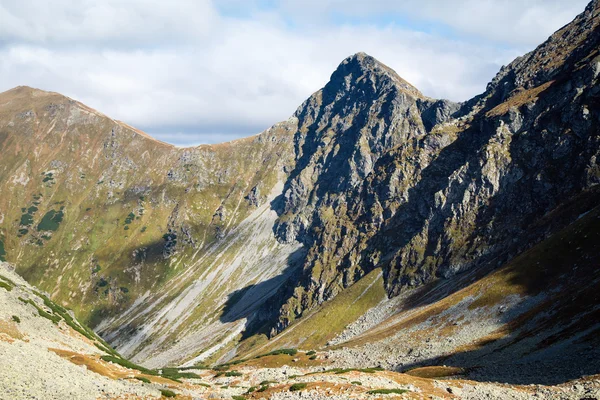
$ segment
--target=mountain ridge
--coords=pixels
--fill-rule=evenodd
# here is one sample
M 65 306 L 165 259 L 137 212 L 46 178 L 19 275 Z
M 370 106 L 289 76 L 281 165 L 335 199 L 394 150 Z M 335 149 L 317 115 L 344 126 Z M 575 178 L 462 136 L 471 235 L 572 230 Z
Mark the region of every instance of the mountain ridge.
M 431 99 L 422 94 L 419 90 L 402 78 L 392 69 L 378 60 L 364 52 L 357 52 L 343 59 L 331 76 L 338 75 L 346 76 L 345 68 L 350 64 L 354 64 L 365 73 L 371 73 L 375 76 L 379 75 L 380 79 L 386 77 L 395 81 L 409 93 L 414 96 L 426 99 Z M 123 121 L 113 119 L 101 112 L 88 106 L 80 101 L 62 94 L 58 92 L 46 90 L 25 85 L 19 85 L 0 93 L 0 95 L 6 94 L 7 95 L 12 92 L 30 92 L 32 97 L 47 96 L 59 96 L 68 100 L 76 103 L 83 108 L 124 125 L 124 126 L 160 143 L 182 149 L 190 149 L 203 146 L 216 146 L 234 142 L 241 140 L 247 140 L 261 134 L 272 127 L 266 129 L 255 134 L 223 142 L 213 143 L 207 143 L 191 146 L 178 146 L 155 138 L 149 134 Z M 295 118 L 302 106 L 299 106 L 297 110 L 289 118 Z M 278 123 L 283 123 L 286 121 L 282 121 Z
M 369 175 L 372 181 L 361 189 L 357 183 L 356 190 L 350 187 L 344 199 L 325 200 L 325 207 L 334 206 L 332 213 L 339 218 L 324 237 L 320 232 L 316 241 L 309 232 L 305 245 L 310 246 L 316 242 L 318 249 L 311 254 L 304 267 L 312 270 L 310 279 L 307 273 L 300 290 L 290 295 L 289 303 L 282 308 L 282 317 L 275 333 L 285 329 L 305 309 L 335 296 L 341 287 L 347 287 L 381 263 L 389 295 L 397 295 L 403 286 L 421 285 L 439 276 L 448 276 L 470 267 L 470 259 L 483 263 L 510 246 L 508 237 L 521 234 L 519 228 L 511 228 L 511 222 L 503 229 L 512 230 L 512 234 L 506 234 L 505 244 L 484 245 L 489 240 L 489 234 L 475 234 L 470 225 L 481 227 L 482 222 L 475 223 L 477 211 L 508 185 L 521 181 L 527 171 L 533 170 L 526 162 L 507 174 L 513 162 L 511 151 L 532 152 L 525 138 L 518 144 L 525 147 L 521 149 L 510 143 L 515 133 L 525 135 L 529 129 L 539 130 L 539 114 L 548 115 L 564 112 L 556 110 L 559 104 L 572 121 L 579 143 L 577 149 L 564 147 L 567 139 L 560 137 L 561 126 L 547 122 L 548 130 L 553 129 L 556 145 L 568 153 L 561 153 L 540 142 L 539 163 L 546 157 L 545 165 L 538 165 L 538 170 L 560 175 L 562 172 L 552 167 L 552 158 L 564 159 L 569 152 L 583 150 L 590 163 L 577 166 L 588 170 L 580 173 L 590 176 L 580 183 L 583 188 L 597 183 L 596 167 L 597 137 L 590 126 L 596 122 L 582 121 L 582 114 L 576 114 L 574 103 L 583 109 L 583 120 L 595 113 L 587 109 L 579 91 L 587 88 L 588 97 L 585 101 L 593 104 L 596 95 L 593 88 L 597 76 L 598 2 L 591 3 L 570 25 L 553 35 L 542 45 L 522 59 L 518 59 L 498 74 L 484 94 L 464 104 L 449 127 L 441 125 L 437 139 L 433 134 L 420 139 L 417 134 L 414 145 L 394 149 L 396 156 L 385 157 L 386 151 L 379 151 L 384 161 L 378 167 L 392 170 Z M 307 198 L 315 194 L 295 194 L 295 186 L 305 187 L 307 183 L 298 178 L 291 182 L 292 207 L 284 210 L 284 228 L 294 236 L 307 230 L 306 225 L 313 225 L 310 229 L 321 232 L 329 228 L 319 215 L 320 210 L 307 209 L 304 202 L 294 208 L 294 196 Z M 578 192 L 569 182 L 578 181 L 576 172 L 573 178 L 555 181 L 553 176 L 546 176 L 548 189 L 540 188 L 539 191 L 545 193 L 546 205 L 540 199 L 527 199 L 530 209 L 520 211 L 524 214 L 548 212 L 560 202 L 557 191 L 568 197 Z M 395 226 L 383 229 L 409 229 L 405 239 L 391 238 L 382 233 L 381 222 L 397 214 Z M 369 221 L 369 212 L 364 211 L 365 195 L 378 207 L 371 214 L 375 221 Z M 385 186 L 404 187 L 398 200 L 395 193 L 385 194 Z M 484 181 L 471 189 L 462 176 Z M 517 203 L 521 194 L 534 192 L 532 187 L 511 195 Z M 420 165 L 406 159 L 412 157 L 416 149 L 421 158 Z M 325 277 L 320 266 L 334 259 Z M 420 193 L 413 207 L 410 200 L 410 192 Z M 450 195 L 463 196 L 451 200 L 450 208 L 443 212 Z M 426 181 L 414 173 L 431 171 Z M 399 213 L 397 209 L 403 204 L 412 208 Z M 357 204 L 358 208 L 350 214 L 345 210 Z M 544 104 L 542 99 L 553 96 L 556 99 Z M 378 197 L 383 196 L 388 205 L 379 204 Z M 456 189 L 449 187 L 445 180 L 454 181 Z M 380 233 L 371 241 L 369 231 Z M 575 90 L 570 83 L 576 81 L 581 87 Z M 540 62 L 547 64 L 540 72 L 537 66 Z M 326 192 L 329 197 L 337 190 L 329 188 Z M 396 180 L 391 182 L 382 181 L 383 176 Z M 464 207 L 473 207 L 471 211 L 459 211 Z M 334 246 L 329 253 L 322 246 Z M 464 253 L 470 246 L 475 254 Z M 498 211 L 505 216 L 513 210 Z M 528 125 L 527 118 L 538 117 Z M 455 232 L 456 237 L 449 237 L 448 232 Z M 440 265 L 446 272 L 436 272 Z M 576 80 L 568 75 L 575 71 Z M 569 104 L 571 98 L 577 99 L 573 104 Z M 401 252 L 394 254 L 397 245 Z M 440 250 L 447 252 L 440 258 Z M 473 198 L 482 204 L 473 204 Z M 343 175 L 337 167 L 336 173 Z
M 138 131 L 96 112 L 75 110 L 69 98 L 45 104 L 0 105 L 0 143 L 4 154 L 0 167 L 0 191 L 9 194 L 0 200 L 0 243 L 21 274 L 72 308 L 128 357 L 151 367 L 206 361 L 225 361 L 251 353 L 311 314 L 369 277 L 368 295 L 355 312 L 364 313 L 388 296 L 392 297 L 429 283 L 480 268 L 503 265 L 531 246 L 570 224 L 587 205 L 581 198 L 597 199 L 593 188 L 599 183 L 598 152 L 598 4 L 595 0 L 577 18 L 534 51 L 503 68 L 480 96 L 463 103 L 430 99 L 374 58 L 360 52 L 343 60 L 326 85 L 301 104 L 292 117 L 254 136 L 220 144 L 183 148 L 159 145 Z M 546 224 L 553 211 L 574 200 L 578 205 L 573 212 Z

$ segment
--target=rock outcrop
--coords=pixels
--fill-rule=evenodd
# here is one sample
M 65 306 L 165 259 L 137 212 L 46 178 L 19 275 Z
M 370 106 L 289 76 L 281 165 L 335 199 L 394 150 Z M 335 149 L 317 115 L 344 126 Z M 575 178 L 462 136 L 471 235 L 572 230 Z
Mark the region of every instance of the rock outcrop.
M 600 150 L 598 68 L 600 38 L 598 2 L 594 1 L 570 24 L 558 31 L 537 49 L 501 69 L 483 95 L 461 105 L 427 99 L 382 65 L 362 53 L 345 60 L 324 89 L 316 93 L 298 110 L 299 128 L 295 138 L 297 164 L 286 184 L 276 232 L 281 241 L 300 240 L 308 249 L 302 282 L 290 292 L 274 334 L 282 330 L 307 310 L 333 297 L 376 267 L 383 268 L 387 292 L 394 296 L 403 290 L 489 263 L 502 264 L 569 221 L 559 220 L 540 231 L 535 224 L 562 204 L 582 196 L 600 182 L 598 159 Z

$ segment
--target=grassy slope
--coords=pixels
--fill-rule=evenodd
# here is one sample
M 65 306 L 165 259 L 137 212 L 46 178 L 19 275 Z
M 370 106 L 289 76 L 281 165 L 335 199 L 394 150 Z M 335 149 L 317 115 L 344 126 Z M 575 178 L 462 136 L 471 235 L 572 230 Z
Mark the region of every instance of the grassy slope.
M 102 320 L 120 313 L 148 291 L 152 293 L 167 292 L 165 285 L 183 274 L 201 250 L 212 246 L 255 210 L 256 206 L 244 199 L 256 185 L 260 186 L 259 201 L 263 202 L 277 181 L 283 164 L 288 161 L 289 133 L 282 127 L 276 127 L 258 136 L 218 145 L 181 149 L 159 142 L 127 126 L 60 95 L 23 87 L 0 94 L 0 189 L 4 195 L 0 202 L 0 257 L 14 263 L 26 279 L 52 294 L 52 298 L 73 308 L 79 317 L 94 326 Z M 175 297 L 193 281 L 180 281 L 177 287 L 170 286 L 168 296 Z M 164 256 L 169 234 L 176 234 L 170 258 Z
M 376 269 L 348 288 L 333 299 L 327 302 L 296 321 L 282 333 L 267 341 L 265 337 L 253 337 L 241 343 L 238 353 L 240 357 L 260 354 L 282 348 L 296 347 L 307 350 L 324 348 L 328 341 L 340 334 L 349 325 L 370 309 L 386 298 L 381 270 Z

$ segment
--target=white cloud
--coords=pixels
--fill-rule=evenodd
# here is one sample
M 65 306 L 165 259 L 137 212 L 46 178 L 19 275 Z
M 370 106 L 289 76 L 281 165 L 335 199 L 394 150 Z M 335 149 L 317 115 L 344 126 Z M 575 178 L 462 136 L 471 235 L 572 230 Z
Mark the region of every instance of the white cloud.
M 589 0 L 419 0 L 371 0 L 367 2 L 360 0 L 282 0 L 277 8 L 282 12 L 300 18 L 304 22 L 315 21 L 314 15 L 320 16 L 316 21 L 323 22 L 326 16 L 334 14 L 357 17 L 374 16 L 384 17 L 394 13 L 408 19 L 413 18 L 414 22 L 441 23 L 459 32 L 471 35 L 476 39 L 489 39 L 507 44 L 533 46 L 538 44 L 563 25 L 569 22 L 579 13 L 583 11 Z M 226 0 L 231 3 L 248 0 Z
M 343 58 L 358 51 L 365 51 L 387 64 L 429 96 L 464 100 L 484 90 L 486 83 L 500 67 L 522 52 L 520 46 L 500 45 L 482 40 L 447 39 L 435 33 L 425 33 L 390 23 L 380 23 L 373 19 L 357 24 L 337 24 L 317 20 L 308 28 L 303 23 L 303 13 L 289 4 L 268 11 L 246 3 L 246 16 L 233 17 L 208 1 L 151 2 L 83 1 L 55 0 L 50 8 L 45 1 L 10 2 L 0 1 L 0 87 L 2 91 L 21 84 L 60 92 L 77 99 L 113 117 L 157 135 L 160 139 L 179 144 L 221 141 L 252 134 L 290 116 L 303 100 L 326 83 L 330 75 Z M 394 9 L 383 0 L 374 3 L 372 11 Z M 314 13 L 336 5 L 334 1 L 314 5 Z M 477 25 L 467 21 L 456 24 L 462 29 L 477 31 Z M 356 12 L 358 3 L 350 1 L 344 9 L 349 14 Z M 440 18 L 450 11 L 441 8 L 436 12 L 430 11 L 431 18 Z M 227 0 L 231 8 L 242 7 L 238 0 Z M 414 7 L 402 11 L 407 15 L 418 16 Z M 421 5 L 434 4 L 429 0 L 421 0 Z M 508 26 L 498 32 L 511 31 L 514 27 Z M 25 7 L 35 11 L 28 14 Z
M 112 46 L 172 44 L 174 40 L 183 41 L 200 39 L 206 37 L 218 15 L 210 0 L 174 0 L 170 1 L 152 0 L 1 0 L 0 4 L 0 36 L 5 40 L 11 40 L 50 44 L 62 43 L 66 44 L 81 43 L 103 44 Z

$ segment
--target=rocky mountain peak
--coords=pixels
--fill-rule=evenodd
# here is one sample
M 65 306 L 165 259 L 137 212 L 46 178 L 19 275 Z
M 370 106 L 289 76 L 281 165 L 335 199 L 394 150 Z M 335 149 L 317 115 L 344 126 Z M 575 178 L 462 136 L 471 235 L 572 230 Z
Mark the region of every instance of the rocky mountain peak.
M 284 243 L 312 241 L 312 234 L 308 233 L 312 228 L 320 229 L 322 212 L 336 202 L 336 198 L 359 187 L 370 173 L 380 157 L 393 148 L 414 148 L 418 139 L 423 137 L 436 125 L 449 119 L 458 109 L 460 105 L 444 100 L 434 100 L 426 97 L 389 67 L 362 51 L 344 59 L 333 73 L 324 88 L 314 94 L 299 107 L 294 116 L 298 119 L 298 129 L 294 138 L 296 163 L 287 182 L 278 206 L 278 212 L 282 215 L 275 228 L 276 236 Z M 309 229 L 316 217 L 316 225 Z
M 517 59 L 499 72 L 484 94 L 462 105 L 427 99 L 390 69 L 365 53 L 358 53 L 344 60 L 333 74 L 329 83 L 300 109 L 309 119 L 300 120 L 296 167 L 285 186 L 280 215 L 274 230 L 282 242 L 300 241 L 308 250 L 304 265 L 304 279 L 281 309 L 279 332 L 307 309 L 324 303 L 376 268 L 382 268 L 387 292 L 394 296 L 403 290 L 485 265 L 490 260 L 505 262 L 540 239 L 543 234 L 530 227 L 530 222 L 539 220 L 567 200 L 598 185 L 598 82 L 600 75 L 600 33 L 599 2 L 594 0 L 573 22 L 559 30 L 532 52 Z M 559 229 L 557 221 L 548 231 Z
M 383 85 L 394 84 L 404 92 L 414 97 L 420 98 L 424 97 L 417 89 L 401 77 L 392 69 L 375 58 L 363 52 L 360 52 L 348 57 L 342 61 L 331 77 L 331 82 L 338 82 L 343 81 L 348 88 L 351 83 L 355 83 L 366 80 L 375 85 Z
M 600 43 L 600 4 L 599 0 L 594 0 L 588 4 L 585 10 L 570 23 L 554 33 L 543 43 L 532 51 L 516 59 L 508 65 L 503 67 L 488 85 L 484 97 L 488 107 L 493 107 L 511 97 L 519 91 L 533 89 L 552 82 L 569 79 L 574 71 L 593 60 L 598 60 L 598 47 Z

